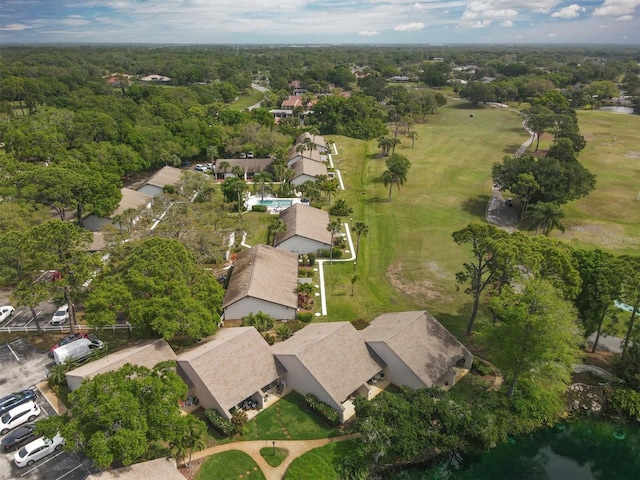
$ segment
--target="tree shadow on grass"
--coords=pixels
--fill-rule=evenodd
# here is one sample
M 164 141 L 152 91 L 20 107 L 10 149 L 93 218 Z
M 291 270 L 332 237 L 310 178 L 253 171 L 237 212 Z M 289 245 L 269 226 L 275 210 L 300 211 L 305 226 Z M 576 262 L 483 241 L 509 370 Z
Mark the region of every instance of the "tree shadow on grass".
M 448 108 L 456 109 L 469 110 L 480 110 L 483 108 L 479 105 L 475 106 L 472 103 L 468 102 L 459 102 L 461 103 L 451 104 L 447 104 Z
M 478 195 L 478 196 L 465 199 L 462 203 L 462 207 L 464 211 L 473 215 L 479 218 L 485 218 L 486 214 L 487 206 L 490 199 L 490 195 Z
M 503 153 L 511 155 L 514 155 L 517 151 L 520 148 L 521 144 L 510 144 L 512 145 L 508 145 L 503 148 Z

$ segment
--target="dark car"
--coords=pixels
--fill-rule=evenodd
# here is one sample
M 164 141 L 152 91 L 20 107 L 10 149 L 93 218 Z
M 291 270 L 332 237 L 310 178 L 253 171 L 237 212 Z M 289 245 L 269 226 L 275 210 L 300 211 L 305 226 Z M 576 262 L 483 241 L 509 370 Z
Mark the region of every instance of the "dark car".
M 68 335 L 63 338 L 56 344 L 51 347 L 48 356 L 53 359 L 53 351 L 54 349 L 72 342 L 78 340 L 82 338 L 87 338 L 87 334 L 83 332 L 73 333 Z
M 29 442 L 36 437 L 35 432 L 35 424 L 27 424 L 17 428 L 5 436 L 0 443 L 1 452 L 8 452 L 17 448 Z
M 36 394 L 34 390 L 28 389 L 22 391 L 13 393 L 0 398 L 0 416 L 4 415 L 8 411 L 20 405 L 29 401 L 35 400 Z

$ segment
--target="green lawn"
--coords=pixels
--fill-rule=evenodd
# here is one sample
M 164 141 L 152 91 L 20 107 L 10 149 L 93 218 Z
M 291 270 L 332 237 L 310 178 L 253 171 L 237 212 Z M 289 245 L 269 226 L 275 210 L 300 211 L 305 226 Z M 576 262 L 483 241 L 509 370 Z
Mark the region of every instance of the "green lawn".
M 265 439 L 276 440 L 292 440 L 315 439 L 337 436 L 345 432 L 330 426 L 319 416 L 308 408 L 303 396 L 295 392 L 291 392 L 269 408 L 260 413 L 246 425 L 246 434 L 233 439 L 232 441 Z
M 264 480 L 265 476 L 253 459 L 247 454 L 241 451 L 236 450 L 226 451 L 211 456 L 206 459 L 201 466 L 196 476 L 196 480 L 235 480 L 239 478 L 254 480 Z
M 230 107 L 235 110 L 243 110 L 257 103 L 263 99 L 264 93 L 257 91 L 259 90 L 249 89 L 246 94 L 240 95 L 238 99 L 230 104 Z
M 260 450 L 260 454 L 270 466 L 275 467 L 279 465 L 285 460 L 289 453 L 287 449 L 274 447 L 265 447 Z
M 346 440 L 325 445 L 314 449 L 293 460 L 286 473 L 286 480 L 315 480 L 319 479 L 328 480 L 338 480 L 343 477 L 339 476 L 336 470 L 344 458 L 350 457 L 358 445 L 357 440 Z

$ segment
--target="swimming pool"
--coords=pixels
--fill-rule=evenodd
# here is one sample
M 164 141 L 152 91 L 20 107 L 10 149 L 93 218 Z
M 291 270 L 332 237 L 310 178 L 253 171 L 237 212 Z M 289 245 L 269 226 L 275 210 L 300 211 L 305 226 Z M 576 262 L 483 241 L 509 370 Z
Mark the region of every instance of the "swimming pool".
M 268 207 L 288 207 L 292 205 L 294 200 L 290 199 L 266 199 L 264 200 L 260 200 L 259 199 L 258 204 L 267 206 Z

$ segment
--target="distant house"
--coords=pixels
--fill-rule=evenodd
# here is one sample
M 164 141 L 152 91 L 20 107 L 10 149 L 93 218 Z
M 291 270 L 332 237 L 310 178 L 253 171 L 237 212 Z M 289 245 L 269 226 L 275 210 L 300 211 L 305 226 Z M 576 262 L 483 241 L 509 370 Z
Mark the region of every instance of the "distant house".
M 155 197 L 163 193 L 164 187 L 168 185 L 175 185 L 182 179 L 183 171 L 177 168 L 169 166 L 165 166 L 149 178 L 149 180 L 140 188 L 136 191 Z
M 436 386 L 450 387 L 470 369 L 474 356 L 449 332 L 432 316 L 426 310 L 383 314 L 373 320 L 368 327 L 361 331 L 367 345 L 385 364 L 383 371 L 386 380 L 398 386 L 405 386 L 414 389 Z
M 85 479 L 89 480 L 185 480 L 185 478 L 177 468 L 175 459 L 164 457 L 112 470 L 91 474 Z
M 304 157 L 292 164 L 291 168 L 294 173 L 289 183 L 293 186 L 297 186 L 307 181 L 316 181 L 318 175 L 328 175 L 328 171 L 326 166 L 324 163 L 318 162 L 306 157 Z
M 283 109 L 292 109 L 296 107 L 304 107 L 303 99 L 301 95 L 290 95 L 287 99 L 282 102 L 281 107 Z
M 91 243 L 88 248 L 88 252 L 98 252 L 103 250 L 107 247 L 107 243 L 103 232 L 94 231 L 93 234 L 93 239 Z
M 304 121 L 307 116 L 313 113 L 313 111 L 309 109 L 306 109 L 301 112 L 294 113 L 293 109 L 273 109 L 269 111 L 274 117 L 276 125 L 280 120 L 292 118 L 297 119 L 300 125 L 304 125 Z
M 92 214 L 83 219 L 83 224 L 85 228 L 91 231 L 96 231 L 106 224 L 113 222 L 113 219 L 122 214 L 128 210 L 142 210 L 150 208 L 154 197 L 141 191 L 138 191 L 127 188 L 121 188 L 120 190 L 122 197 L 117 207 L 114 211 L 108 218 L 102 217 Z
M 302 144 L 304 145 L 306 140 L 308 139 L 314 147 L 314 149 L 319 151 L 321 153 L 327 153 L 328 150 L 327 145 L 325 138 L 319 135 L 312 134 L 308 132 L 304 132 L 296 138 L 295 145 Z
M 170 360 L 176 360 L 176 356 L 173 350 L 164 339 L 144 341 L 130 347 L 118 351 L 96 360 L 87 363 L 66 373 L 66 377 L 68 388 L 72 391 L 79 387 L 84 379 L 90 379 L 97 375 L 117 370 L 126 364 L 138 365 L 150 368 L 163 361 Z
M 140 78 L 140 81 L 149 82 L 166 83 L 171 81 L 171 78 L 165 76 L 154 74 L 143 77 L 144 78 Z
M 214 166 L 214 173 L 222 178 L 234 177 L 235 175 L 231 172 L 234 166 L 239 166 L 245 173 L 245 179 L 253 177 L 257 172 L 264 172 L 270 170 L 270 169 L 274 162 L 274 158 L 246 158 L 242 159 L 230 158 L 228 159 L 217 159 Z M 225 170 L 221 166 L 222 162 L 226 162 L 230 165 Z
M 275 244 L 277 248 L 299 254 L 310 253 L 314 253 L 321 249 L 329 250 L 331 247 L 332 234 L 326 229 L 330 221 L 328 212 L 324 210 L 304 205 L 298 203 L 293 205 L 280 213 L 280 218 L 286 226 L 286 231 L 276 235 Z
M 287 386 L 304 395 L 310 393 L 339 412 L 343 422 L 356 414 L 352 400 L 356 393 L 370 399 L 368 382 L 382 372 L 382 367 L 370 354 L 360 332 L 349 322 L 311 323 L 283 342 L 277 343 L 271 347 L 273 354 L 286 370 L 285 379 Z
M 389 78 L 388 81 L 393 82 L 406 82 L 410 81 L 410 77 L 404 76 L 393 76 Z
M 257 245 L 252 248 L 239 253 L 232 269 L 231 275 L 223 303 L 224 316 L 225 320 L 234 319 L 240 319 L 251 313 L 264 312 L 277 319 L 294 319 L 297 311 L 297 295 L 295 291 L 298 283 L 298 258 L 296 254 L 265 245 Z
M 278 370 L 269 346 L 260 333 L 253 327 L 220 328 L 213 339 L 180 354 L 177 361 L 179 366 L 193 384 L 200 404 L 206 409 L 215 408 L 226 418 L 230 420 L 234 411 L 247 401 L 255 403 L 258 408 L 263 408 L 266 393 L 277 386 L 279 377 L 285 372 Z

